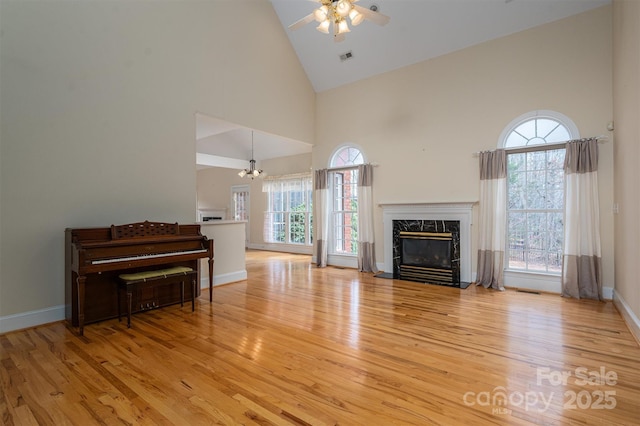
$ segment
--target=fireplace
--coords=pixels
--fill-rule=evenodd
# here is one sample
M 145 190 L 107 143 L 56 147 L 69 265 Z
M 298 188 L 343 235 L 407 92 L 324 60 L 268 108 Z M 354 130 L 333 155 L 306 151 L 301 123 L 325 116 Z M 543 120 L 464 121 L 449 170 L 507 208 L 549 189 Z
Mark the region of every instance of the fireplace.
M 394 267 L 393 272 L 394 278 L 429 283 L 451 285 L 460 285 L 460 258 L 459 254 L 460 240 L 460 221 L 425 220 L 393 220 L 393 227 Z
M 384 231 L 384 265 L 381 269 L 388 278 L 400 279 L 400 266 L 403 265 L 402 279 L 428 283 L 465 287 L 472 279 L 471 252 L 471 233 L 473 202 L 458 202 L 454 203 L 382 203 Z M 422 250 L 426 250 L 431 253 L 425 256 Z M 403 232 L 402 241 L 399 235 Z
M 400 255 L 398 273 L 400 279 L 423 281 L 443 282 L 450 284 L 454 282 L 452 265 L 453 251 L 453 234 L 449 232 L 417 232 L 401 231 L 399 235 Z

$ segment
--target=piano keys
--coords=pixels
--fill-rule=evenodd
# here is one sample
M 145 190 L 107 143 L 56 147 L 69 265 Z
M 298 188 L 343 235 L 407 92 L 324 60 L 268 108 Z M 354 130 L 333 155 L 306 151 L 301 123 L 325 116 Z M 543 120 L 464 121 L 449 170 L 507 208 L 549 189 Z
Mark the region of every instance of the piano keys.
M 144 258 L 148 258 L 146 259 L 165 257 L 171 256 L 175 253 L 179 253 L 183 255 L 197 253 L 202 253 L 206 254 L 208 250 L 202 249 L 200 250 L 193 250 L 181 252 L 161 253 L 152 254 L 135 256 L 118 258 L 112 259 L 106 259 L 92 260 L 91 263 L 93 265 L 98 265 L 110 263 L 124 262 L 132 260 L 141 260 Z
M 208 258 L 209 276 L 209 297 L 212 302 L 214 250 L 214 242 L 201 234 L 199 224 L 187 224 L 151 222 L 146 221 L 137 223 L 106 227 L 88 228 L 67 228 L 65 233 L 65 316 L 71 325 L 78 328 L 81 336 L 85 324 L 118 317 L 118 275 L 125 272 L 131 273 L 177 266 L 187 266 L 197 271 L 197 283 L 200 282 L 200 259 Z M 140 311 L 142 306 L 160 307 L 180 303 L 181 297 L 179 286 L 164 285 L 152 288 L 153 292 L 140 292 L 134 295 L 133 312 Z M 185 286 L 185 298 L 191 298 L 192 286 Z M 196 296 L 200 295 L 200 285 L 196 285 Z M 145 299 L 153 298 L 152 303 Z

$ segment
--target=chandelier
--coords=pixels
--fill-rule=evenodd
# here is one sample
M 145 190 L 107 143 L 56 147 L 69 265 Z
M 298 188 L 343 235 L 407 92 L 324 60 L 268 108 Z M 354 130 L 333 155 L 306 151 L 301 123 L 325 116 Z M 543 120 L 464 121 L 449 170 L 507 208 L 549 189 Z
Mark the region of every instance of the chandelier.
M 256 169 L 256 162 L 254 159 L 254 140 L 253 136 L 254 132 L 252 130 L 251 135 L 251 145 L 252 145 L 250 165 L 249 169 L 243 169 L 237 174 L 242 178 L 246 176 L 250 177 L 252 180 L 256 177 L 258 177 L 263 174 L 263 170 Z
M 377 12 L 378 8 L 373 4 L 369 9 L 353 4 L 359 0 L 315 0 L 321 4 L 321 6 L 308 15 L 289 26 L 291 30 L 297 29 L 315 20 L 319 25 L 315 28 L 319 31 L 329 35 L 331 26 L 333 25 L 332 31 L 336 41 L 340 41 L 344 39 L 344 34 L 350 32 L 347 17 L 353 26 L 357 26 L 365 19 L 370 20 L 380 25 L 384 25 L 389 22 L 389 17 Z

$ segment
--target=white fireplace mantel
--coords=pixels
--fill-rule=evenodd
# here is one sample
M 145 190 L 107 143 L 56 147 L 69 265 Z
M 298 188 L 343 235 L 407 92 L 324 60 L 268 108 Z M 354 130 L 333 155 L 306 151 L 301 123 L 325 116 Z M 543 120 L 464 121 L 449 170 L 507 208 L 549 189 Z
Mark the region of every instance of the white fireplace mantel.
M 464 283 L 473 281 L 472 277 L 471 254 L 471 239 L 472 213 L 475 202 L 445 202 L 441 203 L 379 203 L 383 211 L 384 241 L 384 272 L 393 272 L 393 220 L 448 220 L 460 222 L 460 278 Z

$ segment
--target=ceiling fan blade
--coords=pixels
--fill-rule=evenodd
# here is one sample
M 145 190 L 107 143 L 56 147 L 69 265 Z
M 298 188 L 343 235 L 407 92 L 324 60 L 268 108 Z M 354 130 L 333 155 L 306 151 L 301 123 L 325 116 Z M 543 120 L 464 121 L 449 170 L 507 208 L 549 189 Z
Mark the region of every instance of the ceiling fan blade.
M 291 30 L 296 30 L 309 23 L 315 20 L 313 12 L 295 22 L 287 27 Z
M 367 8 L 356 5 L 352 5 L 356 10 L 364 16 L 364 18 L 382 26 L 387 24 L 391 19 L 387 16 L 378 12 L 375 12 Z

